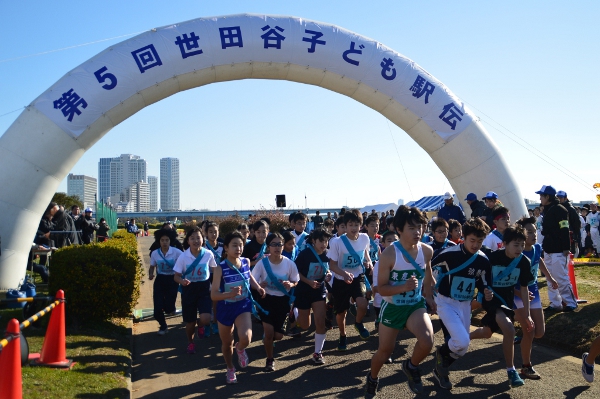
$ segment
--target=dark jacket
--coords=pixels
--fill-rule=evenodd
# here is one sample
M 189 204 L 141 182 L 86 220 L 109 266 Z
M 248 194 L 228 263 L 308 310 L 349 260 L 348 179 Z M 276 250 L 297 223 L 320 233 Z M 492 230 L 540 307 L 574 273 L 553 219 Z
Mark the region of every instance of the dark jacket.
M 472 218 L 477 217 L 482 217 L 482 219 L 487 208 L 484 202 L 479 200 L 476 200 L 470 204 L 471 212 L 471 216 Z
M 554 199 L 550 204 L 544 206 L 544 211 L 542 225 L 542 233 L 544 237 L 542 246 L 544 251 L 548 253 L 561 253 L 570 250 L 570 243 L 569 224 L 568 220 L 569 216 L 567 209 L 559 203 L 558 199 Z
M 91 219 L 88 220 L 85 216 L 81 216 L 83 217 L 79 217 L 76 224 L 78 229 L 82 231 L 81 233 L 83 244 L 88 244 L 93 242 L 94 231 L 98 230 L 99 226 Z
M 444 205 L 438 213 L 438 218 L 442 218 L 447 221 L 451 219 L 457 220 L 461 225 L 465 223 L 466 219 L 465 214 L 459 206 L 452 204 L 454 205 Z
M 580 237 L 581 222 L 579 216 L 569 200 L 565 200 L 565 202 L 561 204 L 568 211 L 569 229 L 576 237 Z

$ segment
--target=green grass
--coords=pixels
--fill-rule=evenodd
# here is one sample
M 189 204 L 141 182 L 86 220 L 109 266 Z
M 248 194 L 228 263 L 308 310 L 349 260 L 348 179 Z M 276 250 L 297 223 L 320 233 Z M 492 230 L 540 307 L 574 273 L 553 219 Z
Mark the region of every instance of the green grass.
M 41 367 L 32 367 L 26 366 L 22 368 L 23 397 L 34 399 L 57 398 L 87 398 L 91 399 L 110 398 L 130 398 L 127 382 L 131 357 L 130 350 L 130 340 L 131 330 L 126 327 L 122 319 L 89 328 L 66 327 L 66 357 L 77 362 L 70 371 Z M 47 324 L 50 316 L 46 315 L 36 325 L 26 328 L 23 332 L 29 345 L 30 353 L 37 353 L 41 351 Z M 23 321 L 22 309 L 0 309 L 0 329 L 4 331 L 9 320 L 13 318 Z M 38 294 L 47 294 L 38 290 Z

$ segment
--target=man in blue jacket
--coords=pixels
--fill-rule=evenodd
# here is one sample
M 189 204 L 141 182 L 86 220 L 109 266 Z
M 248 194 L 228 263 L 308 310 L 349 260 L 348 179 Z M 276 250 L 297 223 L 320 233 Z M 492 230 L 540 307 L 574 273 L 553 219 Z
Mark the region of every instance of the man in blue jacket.
M 444 195 L 444 206 L 439 210 L 438 214 L 438 218 L 442 218 L 448 222 L 451 218 L 452 219 L 456 220 L 462 224 L 461 225 L 465 223 L 466 219 L 465 215 L 461 208 L 453 203 L 453 197 L 448 191 Z

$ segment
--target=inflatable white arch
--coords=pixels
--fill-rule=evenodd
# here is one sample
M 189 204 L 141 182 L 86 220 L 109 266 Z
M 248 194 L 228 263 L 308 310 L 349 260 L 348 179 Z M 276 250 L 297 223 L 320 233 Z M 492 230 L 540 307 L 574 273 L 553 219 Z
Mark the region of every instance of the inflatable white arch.
M 23 276 L 30 247 L 41 216 L 59 184 L 85 152 L 113 127 L 145 107 L 181 91 L 217 82 L 245 79 L 280 79 L 319 86 L 350 97 L 379 112 L 406 132 L 428 153 L 448 179 L 460 199 L 471 191 L 481 195 L 490 190 L 496 191 L 515 216 L 527 212 L 521 194 L 498 149 L 475 116 L 440 82 L 411 60 L 373 40 L 332 25 L 294 17 L 244 14 L 198 19 L 151 30 L 109 48 L 69 72 L 28 106 L 0 139 L 0 234 L 2 238 L 2 254 L 0 258 L 0 289 L 16 288 Z

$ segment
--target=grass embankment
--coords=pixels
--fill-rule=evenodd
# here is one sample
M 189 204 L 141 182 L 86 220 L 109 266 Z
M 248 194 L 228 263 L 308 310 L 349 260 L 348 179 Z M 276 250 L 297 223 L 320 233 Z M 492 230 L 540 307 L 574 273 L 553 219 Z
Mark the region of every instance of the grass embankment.
M 130 360 L 130 329 L 126 327 L 124 319 L 97 325 L 93 328 L 81 328 L 67 327 L 66 334 L 66 356 L 78 363 L 70 371 L 41 367 L 23 367 L 22 371 L 23 389 L 23 397 L 28 399 L 65 398 L 129 398 L 130 394 L 126 378 L 129 372 Z M 37 326 L 31 326 L 23 331 L 29 345 L 30 353 L 41 352 L 47 325 L 50 316 L 45 316 L 39 321 Z M 23 313 L 21 309 L 1 309 L 0 314 L 0 330 L 4 331 L 9 320 L 13 318 L 23 321 Z

